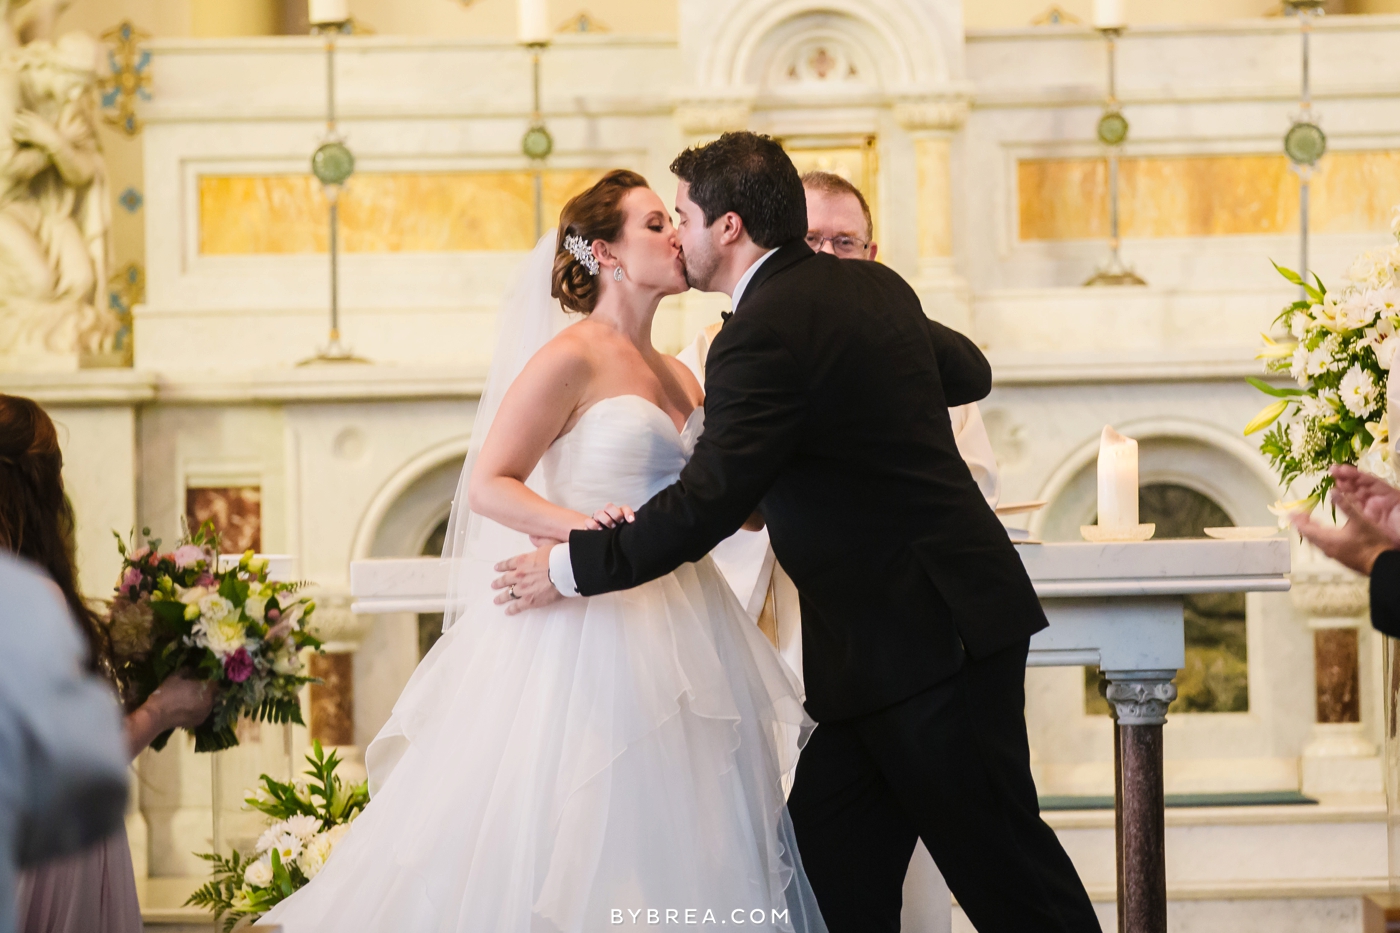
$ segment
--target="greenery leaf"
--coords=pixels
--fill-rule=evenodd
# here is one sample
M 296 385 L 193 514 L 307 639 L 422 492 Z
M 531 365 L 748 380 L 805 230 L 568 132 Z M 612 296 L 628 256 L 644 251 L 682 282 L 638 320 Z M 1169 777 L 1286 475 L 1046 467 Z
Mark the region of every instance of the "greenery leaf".
M 1287 398 L 1301 396 L 1306 394 L 1303 390 L 1296 388 L 1279 388 L 1271 385 L 1256 377 L 1249 377 L 1246 381 L 1252 386 L 1268 395 L 1280 398 Z

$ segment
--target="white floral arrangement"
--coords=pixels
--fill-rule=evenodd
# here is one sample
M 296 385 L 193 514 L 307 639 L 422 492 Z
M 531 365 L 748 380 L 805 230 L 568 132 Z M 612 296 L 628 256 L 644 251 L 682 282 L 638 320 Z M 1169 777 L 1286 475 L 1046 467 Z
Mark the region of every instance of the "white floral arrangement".
M 1249 383 L 1275 399 L 1245 427 L 1245 435 L 1268 429 L 1259 448 L 1272 463 L 1285 489 L 1296 484 L 1307 493 L 1300 499 L 1276 504 L 1272 509 L 1281 516 L 1317 507 L 1331 486 L 1330 466 L 1347 463 L 1394 483 L 1397 478 L 1389 447 L 1387 380 L 1400 343 L 1400 210 L 1397 206 L 1391 223 L 1395 244 L 1365 252 L 1352 263 L 1339 290 L 1329 293 L 1316 273 L 1311 284 L 1294 271 L 1274 265 L 1287 280 L 1302 287 L 1306 296 L 1285 307 L 1275 322 L 1286 328 L 1292 339 L 1275 339 L 1263 334 L 1264 346 L 1256 358 L 1264 360 L 1267 372 L 1290 375 L 1297 387 L 1280 388 L 1255 377 Z
M 199 857 L 213 864 L 213 878 L 190 897 L 186 904 L 210 908 L 217 922 L 222 919 L 224 933 L 228 933 L 242 922 L 255 920 L 318 875 L 354 820 L 369 802 L 367 783 L 346 784 L 334 773 L 340 761 L 335 752 L 326 755 L 318 740 L 306 760 L 310 765 L 308 782 L 284 783 L 262 775 L 262 785 L 246 797 L 247 806 L 267 814 L 273 820 L 256 842 L 252 855 L 234 851 L 227 858 L 216 853 L 199 853 Z

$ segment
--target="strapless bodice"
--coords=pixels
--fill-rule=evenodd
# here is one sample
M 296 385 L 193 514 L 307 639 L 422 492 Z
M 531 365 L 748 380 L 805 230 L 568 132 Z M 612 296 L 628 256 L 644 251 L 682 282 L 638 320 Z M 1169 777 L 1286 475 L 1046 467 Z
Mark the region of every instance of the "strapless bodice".
M 584 412 L 571 431 L 555 440 L 540 461 L 547 499 L 554 503 L 589 515 L 609 503 L 637 508 L 674 481 L 688 461 L 703 426 L 703 408 L 696 407 L 679 433 L 669 415 L 649 400 L 637 395 L 622 395 L 601 400 Z

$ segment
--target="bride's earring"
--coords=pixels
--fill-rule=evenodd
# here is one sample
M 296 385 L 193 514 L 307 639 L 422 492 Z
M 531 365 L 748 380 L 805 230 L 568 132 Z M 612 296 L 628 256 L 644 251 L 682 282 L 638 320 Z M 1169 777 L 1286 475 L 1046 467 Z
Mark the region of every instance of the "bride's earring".
M 621 281 L 624 276 L 624 272 L 620 265 L 615 267 L 613 277 L 615 281 Z

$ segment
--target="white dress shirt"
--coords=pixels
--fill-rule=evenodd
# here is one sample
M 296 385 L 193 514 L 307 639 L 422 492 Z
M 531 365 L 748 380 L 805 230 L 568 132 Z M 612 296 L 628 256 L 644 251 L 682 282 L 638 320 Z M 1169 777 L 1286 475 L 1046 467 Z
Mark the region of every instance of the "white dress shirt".
M 552 548 L 549 557 L 549 575 L 552 582 L 562 595 L 567 597 L 580 595 L 576 584 L 571 562 L 569 546 L 567 542 Z M 764 253 L 747 269 L 736 284 L 731 295 L 731 308 L 737 309 L 743 295 L 759 267 L 776 252 L 778 248 L 773 248 Z

